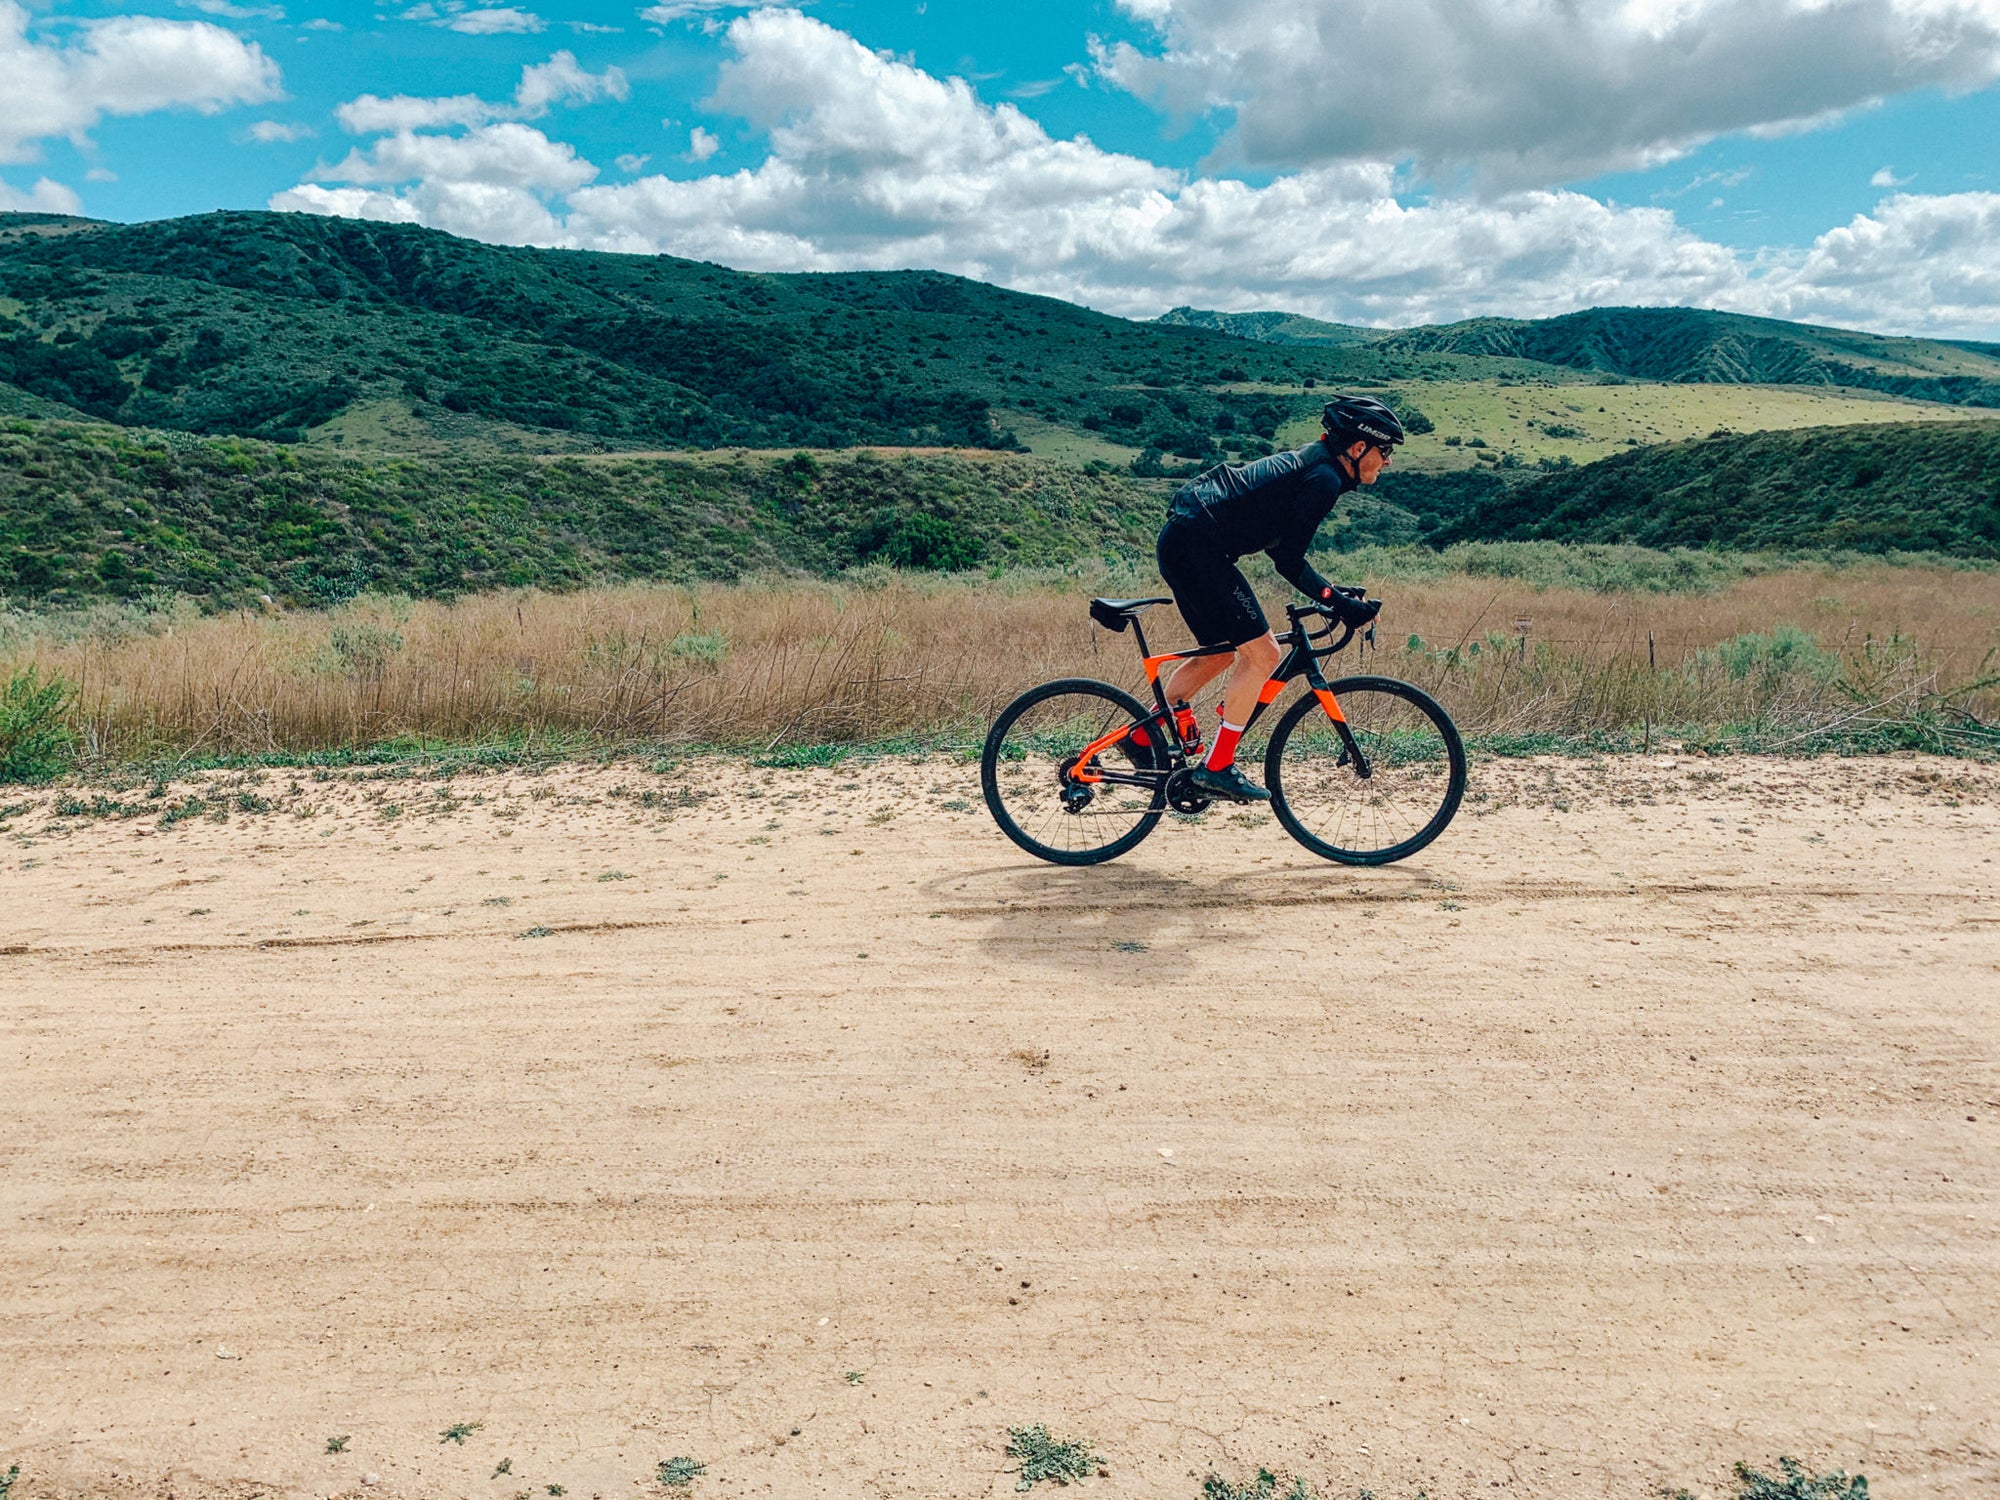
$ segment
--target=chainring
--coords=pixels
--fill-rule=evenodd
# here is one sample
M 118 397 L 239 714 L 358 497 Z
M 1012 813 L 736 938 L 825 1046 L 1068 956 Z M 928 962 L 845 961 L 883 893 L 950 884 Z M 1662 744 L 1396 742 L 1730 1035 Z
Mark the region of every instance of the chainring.
M 1174 811 L 1190 815 L 1200 813 L 1210 807 L 1213 799 L 1194 788 L 1190 782 L 1190 771 L 1185 768 L 1175 771 L 1169 776 L 1165 788 L 1166 799 Z

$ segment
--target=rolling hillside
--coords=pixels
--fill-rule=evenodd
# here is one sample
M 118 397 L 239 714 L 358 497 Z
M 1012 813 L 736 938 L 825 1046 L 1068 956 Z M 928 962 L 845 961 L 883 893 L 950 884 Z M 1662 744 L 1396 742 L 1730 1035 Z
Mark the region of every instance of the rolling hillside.
M 1296 314 L 1281 312 L 1224 313 L 1182 306 L 1172 309 L 1155 320 L 1160 325 L 1198 328 L 1274 344 L 1341 348 L 1377 344 L 1386 336 L 1384 330 L 1327 322 Z
M 1492 489 L 1439 522 L 1425 539 L 1440 544 L 1469 540 L 1549 540 L 1754 549 L 1922 550 L 1966 557 L 2000 558 L 2000 423 L 1896 424 L 1720 436 L 1703 441 L 1657 445 L 1506 489 Z
M 1598 308 L 1542 320 L 1486 318 L 1436 326 L 1393 330 L 1360 329 L 1277 312 L 1225 314 L 1179 307 L 1158 320 L 1164 325 L 1209 328 L 1282 345 L 1365 347 L 1380 355 L 1410 360 L 1431 356 L 1505 360 L 1651 382 L 1840 386 L 1927 401 L 2000 407 L 2000 346 L 1872 334 L 1699 309 L 1667 308 Z
M 262 594 L 293 605 L 330 605 L 367 588 L 437 596 L 514 584 L 561 588 L 598 580 L 728 578 L 763 569 L 827 574 L 863 562 L 941 569 L 1050 563 L 1148 550 L 1163 507 L 1160 494 L 1128 476 L 1085 472 L 1025 456 L 881 455 L 865 451 L 824 460 L 801 454 L 774 458 L 454 455 L 369 461 L 256 441 L 128 432 L 112 426 L 0 419 L 0 599 L 59 604 L 172 590 L 213 608 L 255 604 Z
M 127 425 L 295 442 L 307 435 L 363 441 L 396 418 L 450 444 L 481 440 L 501 447 L 688 448 L 882 444 L 1012 448 L 1011 417 L 1107 436 L 1125 453 L 1148 446 L 1197 458 L 1258 442 L 1298 408 L 1311 378 L 1367 374 L 1382 362 L 1364 354 L 1350 370 L 1320 352 L 1277 348 L 1206 331 L 1136 323 L 931 272 L 759 275 L 670 258 L 495 247 L 416 227 L 267 213 L 220 213 L 132 226 L 0 215 L 0 381 L 87 415 Z

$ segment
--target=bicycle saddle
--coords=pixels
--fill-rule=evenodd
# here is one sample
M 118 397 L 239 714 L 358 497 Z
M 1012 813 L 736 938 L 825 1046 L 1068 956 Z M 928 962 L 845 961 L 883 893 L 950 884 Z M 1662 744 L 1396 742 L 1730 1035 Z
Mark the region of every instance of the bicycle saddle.
M 1092 598 L 1089 608 L 1091 616 L 1100 626 L 1121 633 L 1125 631 L 1132 617 L 1145 608 L 1173 602 L 1170 596 L 1140 599 L 1120 600 Z

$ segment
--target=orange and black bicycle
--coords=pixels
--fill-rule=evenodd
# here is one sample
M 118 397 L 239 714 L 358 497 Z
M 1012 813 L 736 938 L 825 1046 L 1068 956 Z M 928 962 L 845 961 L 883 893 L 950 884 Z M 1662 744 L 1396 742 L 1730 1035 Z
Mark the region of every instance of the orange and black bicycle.
M 1276 817 L 1289 833 L 1313 853 L 1346 865 L 1379 865 L 1405 858 L 1430 844 L 1452 820 L 1466 789 L 1466 757 L 1460 734 L 1443 708 L 1423 690 L 1392 678 L 1362 675 L 1327 681 L 1319 662 L 1347 647 L 1356 633 L 1318 606 L 1290 606 L 1291 629 L 1277 637 L 1289 650 L 1264 688 L 1248 730 L 1296 677 L 1304 677 L 1309 690 L 1280 715 L 1264 753 L 1264 775 Z M 1107 862 L 1137 846 L 1169 811 L 1196 815 L 1211 804 L 1187 779 L 1197 751 L 1185 741 L 1159 681 L 1164 664 L 1233 651 L 1227 644 L 1149 655 L 1138 615 L 1168 598 L 1090 601 L 1091 618 L 1109 630 L 1133 630 L 1154 703 L 1150 709 L 1119 686 L 1082 678 L 1051 681 L 1020 696 L 1001 713 L 985 741 L 981 764 L 984 799 L 1003 832 L 1027 852 L 1060 865 Z

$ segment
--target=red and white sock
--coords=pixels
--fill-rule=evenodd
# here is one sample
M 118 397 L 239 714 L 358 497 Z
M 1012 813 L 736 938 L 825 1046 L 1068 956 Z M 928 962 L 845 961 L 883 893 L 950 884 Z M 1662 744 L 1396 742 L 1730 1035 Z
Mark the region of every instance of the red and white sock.
M 1233 764 L 1237 745 L 1244 731 L 1244 727 L 1224 720 L 1221 724 L 1212 748 L 1205 764 L 1207 769 L 1214 771 L 1226 770 Z

